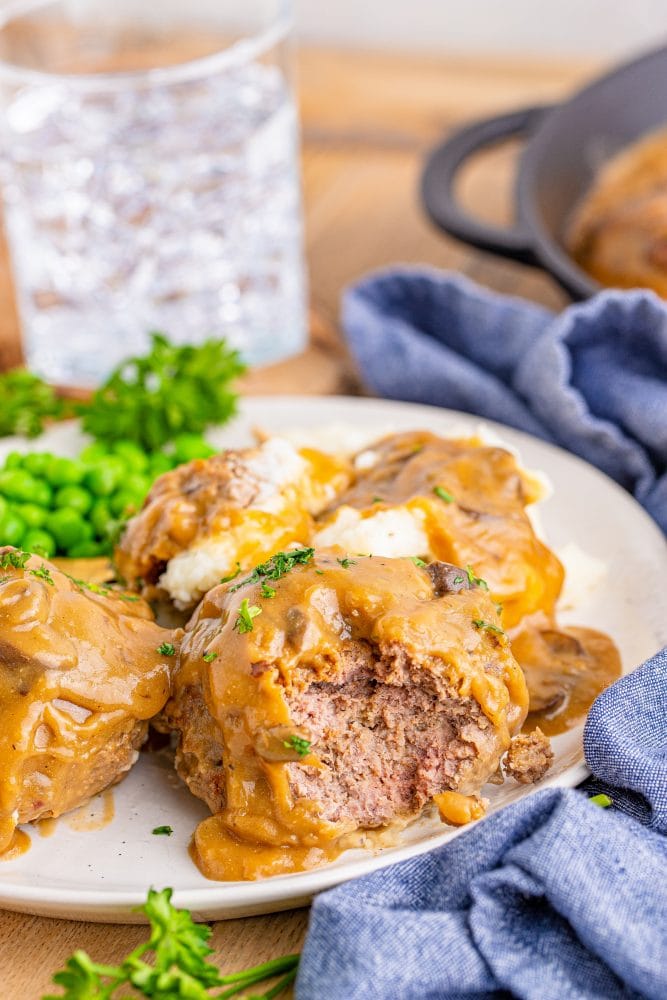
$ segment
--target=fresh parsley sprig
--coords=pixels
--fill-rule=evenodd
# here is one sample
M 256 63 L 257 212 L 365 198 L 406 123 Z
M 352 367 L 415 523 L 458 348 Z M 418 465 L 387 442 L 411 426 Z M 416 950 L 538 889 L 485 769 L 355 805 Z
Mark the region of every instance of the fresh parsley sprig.
M 212 952 L 209 942 L 212 932 L 210 926 L 194 923 L 189 911 L 175 908 L 171 903 L 172 889 L 166 888 L 161 891 L 149 890 L 147 902 L 138 909 L 148 917 L 151 927 L 150 939 L 136 948 L 116 967 L 97 963 L 85 952 L 79 949 L 68 960 L 64 969 L 53 975 L 53 982 L 64 989 L 63 994 L 45 996 L 41 1000 L 123 1000 L 128 994 L 118 992 L 122 988 L 133 987 L 136 996 L 158 1000 L 223 1000 L 243 992 L 249 987 L 280 977 L 274 986 L 256 1000 L 273 1000 L 295 979 L 299 960 L 299 955 L 288 955 L 224 977 L 208 959 Z M 231 988 L 212 994 L 210 990 L 224 986 Z M 152 962 L 146 960 L 152 953 Z
M 19 435 L 31 438 L 38 436 L 43 430 L 46 420 L 59 419 L 66 415 L 65 404 L 58 397 L 52 387 L 33 374 L 23 369 L 16 369 L 0 374 L 0 436 Z
M 209 425 L 225 423 L 235 413 L 237 394 L 230 389 L 230 383 L 246 370 L 238 352 L 228 347 L 224 340 L 213 339 L 196 346 L 171 344 L 163 334 L 153 333 L 151 351 L 144 356 L 132 359 L 118 366 L 108 379 L 80 409 L 84 429 L 99 441 L 112 442 L 122 439 L 135 441 L 147 451 L 156 451 L 182 433 L 201 434 Z

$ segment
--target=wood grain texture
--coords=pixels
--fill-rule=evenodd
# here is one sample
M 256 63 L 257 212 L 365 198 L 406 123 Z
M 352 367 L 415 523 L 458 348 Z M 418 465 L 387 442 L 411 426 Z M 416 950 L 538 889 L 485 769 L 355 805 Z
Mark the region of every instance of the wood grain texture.
M 418 203 L 417 186 L 424 154 L 447 130 L 471 118 L 524 105 L 558 100 L 598 71 L 594 64 L 421 57 L 307 50 L 300 57 L 300 87 L 303 122 L 303 167 L 308 259 L 313 314 L 311 347 L 300 357 L 248 374 L 243 385 L 246 392 L 356 393 L 363 388 L 336 330 L 341 289 L 369 270 L 396 262 L 424 263 L 459 270 L 492 288 L 525 296 L 558 309 L 566 300 L 551 280 L 537 271 L 473 251 L 437 233 L 425 218 Z M 0 913 L 0 990 L 3 1000 L 37 1000 L 49 986 L 50 975 L 77 946 L 89 950 L 99 961 L 115 963 L 144 937 L 141 927 L 96 925 Z M 216 924 L 213 940 L 216 958 L 227 972 L 299 949 L 306 930 L 307 910 Z M 495 221 L 508 221 L 514 149 L 502 148 L 472 164 L 461 184 L 462 198 L 480 214 Z M 18 363 L 20 344 L 6 253 L 0 246 L 0 368 Z

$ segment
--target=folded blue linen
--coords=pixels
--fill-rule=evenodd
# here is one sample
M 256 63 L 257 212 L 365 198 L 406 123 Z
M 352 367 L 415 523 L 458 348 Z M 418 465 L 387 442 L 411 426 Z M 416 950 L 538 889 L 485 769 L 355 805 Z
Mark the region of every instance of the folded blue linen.
M 532 1000 L 604 1000 L 667 995 L 667 652 L 662 652 L 602 694 L 591 709 L 585 731 L 585 754 L 593 776 L 580 790 L 542 790 L 494 814 L 440 849 L 325 892 L 314 903 L 296 987 L 297 1000 L 451 1000 L 516 997 Z M 342 324 L 367 386 L 380 395 L 461 409 L 520 428 L 580 454 L 630 490 L 667 531 L 667 305 L 650 292 L 606 292 L 557 316 L 542 307 L 483 290 L 461 276 L 401 267 L 372 276 L 345 293 Z M 610 810 L 589 803 L 588 797 L 604 790 L 614 801 Z
M 593 705 L 585 728 L 585 754 L 594 777 L 582 790 L 543 790 L 501 810 L 439 849 L 323 893 L 314 902 L 296 988 L 297 1000 L 452 1000 L 516 996 L 528 1000 L 610 1000 L 639 997 L 665 1000 L 667 987 L 667 649 L 602 694 Z M 611 796 L 614 806 L 604 810 L 587 799 L 601 790 Z
M 352 353 L 369 388 L 379 395 L 460 409 L 505 423 L 560 445 L 591 462 L 628 489 L 667 532 L 667 304 L 650 291 L 605 291 L 587 302 L 570 306 L 558 316 L 538 305 L 483 289 L 462 276 L 430 269 L 401 267 L 371 275 L 345 293 L 341 318 Z

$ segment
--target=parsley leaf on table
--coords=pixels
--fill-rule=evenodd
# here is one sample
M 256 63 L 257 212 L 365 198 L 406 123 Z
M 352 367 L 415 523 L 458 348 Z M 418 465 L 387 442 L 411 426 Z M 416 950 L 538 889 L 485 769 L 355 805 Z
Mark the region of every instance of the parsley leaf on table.
M 65 968 L 54 975 L 53 982 L 66 991 L 58 996 L 48 995 L 41 1000 L 129 1000 L 128 992 L 118 993 L 121 987 L 133 986 L 136 996 L 161 1000 L 213 1000 L 237 995 L 253 985 L 281 976 L 277 983 L 257 1000 L 266 1000 L 278 996 L 295 978 L 299 959 L 297 955 L 288 955 L 239 972 L 223 976 L 208 959 L 212 952 L 209 942 L 212 931 L 207 925 L 194 923 L 189 911 L 175 908 L 171 903 L 172 889 L 166 888 L 161 891 L 149 890 L 147 902 L 138 910 L 148 917 L 151 927 L 150 939 L 136 948 L 116 967 L 95 963 L 86 952 L 78 950 L 68 959 Z M 212 994 L 209 990 L 232 984 L 230 989 Z M 152 953 L 153 963 L 144 960 L 147 953 Z

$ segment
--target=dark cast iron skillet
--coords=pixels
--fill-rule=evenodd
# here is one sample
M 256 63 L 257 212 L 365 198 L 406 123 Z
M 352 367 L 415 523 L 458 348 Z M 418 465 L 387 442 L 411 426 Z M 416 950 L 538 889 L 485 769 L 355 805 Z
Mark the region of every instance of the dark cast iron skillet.
M 450 136 L 429 155 L 421 181 L 422 200 L 431 219 L 446 232 L 478 248 L 544 268 L 576 299 L 586 298 L 600 289 L 600 285 L 579 268 L 563 245 L 564 230 L 574 208 L 589 187 L 599 167 L 617 151 L 645 134 L 667 123 L 667 47 L 662 47 L 614 70 L 560 105 L 532 107 L 479 121 Z M 454 194 L 454 183 L 460 167 L 479 150 L 515 136 L 527 139 L 519 163 L 515 189 L 515 223 L 508 229 L 475 219 L 460 206 Z

